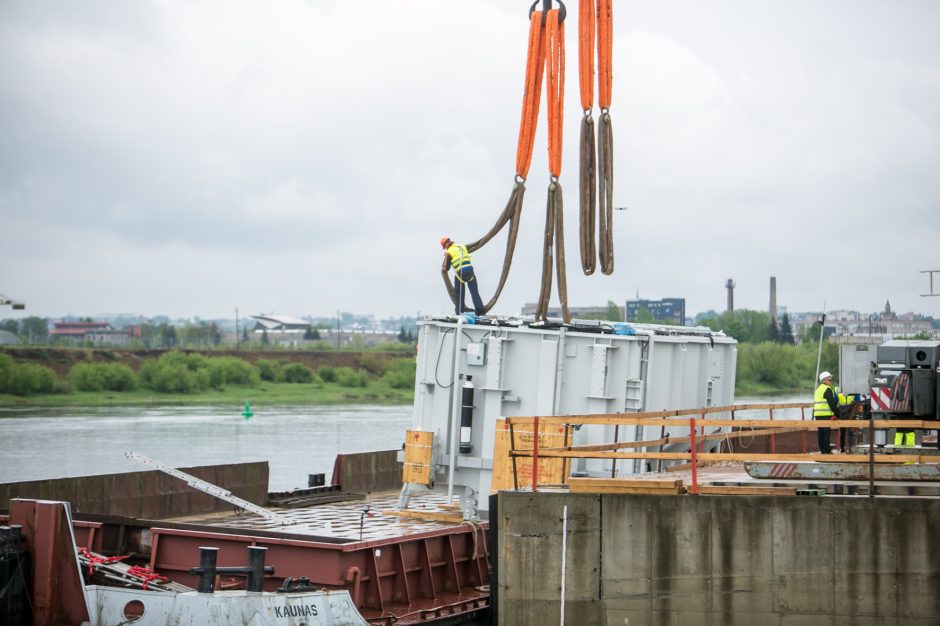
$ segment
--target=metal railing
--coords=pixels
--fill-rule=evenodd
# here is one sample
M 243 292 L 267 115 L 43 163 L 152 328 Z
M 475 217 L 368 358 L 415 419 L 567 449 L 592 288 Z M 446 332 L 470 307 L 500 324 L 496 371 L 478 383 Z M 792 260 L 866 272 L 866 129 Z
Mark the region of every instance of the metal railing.
M 518 485 L 517 457 L 531 457 L 532 491 L 538 491 L 538 463 L 540 458 L 587 459 L 651 459 L 690 462 L 692 474 L 692 494 L 698 494 L 697 466 L 702 461 L 813 461 L 831 463 L 867 463 L 873 468 L 874 463 L 922 463 L 928 459 L 927 455 L 912 455 L 876 454 L 871 444 L 867 454 L 818 455 L 806 453 L 805 432 L 825 428 L 868 428 L 870 444 L 874 439 L 874 430 L 896 428 L 932 430 L 940 430 L 940 421 L 914 420 L 839 419 L 819 420 L 806 419 L 805 411 L 813 403 L 767 403 L 634 413 L 553 416 L 507 417 L 514 481 Z M 553 447 L 539 446 L 539 427 L 558 425 L 573 426 L 592 425 L 674 427 L 689 428 L 689 437 L 662 437 L 653 440 Z M 771 453 L 743 452 L 704 452 L 704 441 L 717 439 L 728 440 L 745 436 L 769 435 Z M 775 434 L 801 431 L 802 453 L 776 454 Z M 516 446 L 515 429 L 522 426 L 530 427 L 535 434 L 532 449 L 521 449 Z M 689 443 L 689 452 L 672 452 L 624 451 L 630 448 L 645 448 L 662 446 L 673 443 Z M 769 419 L 735 419 L 738 412 L 767 409 Z M 785 409 L 800 409 L 801 419 L 775 419 L 774 412 Z M 758 429 L 749 431 L 704 433 L 706 427 L 731 427 Z M 710 418 L 706 416 L 722 413 L 730 414 L 730 418 Z M 566 466 L 562 480 L 567 481 L 568 471 Z M 937 456 L 930 456 L 929 460 L 936 462 Z M 701 427 L 702 435 L 696 434 Z

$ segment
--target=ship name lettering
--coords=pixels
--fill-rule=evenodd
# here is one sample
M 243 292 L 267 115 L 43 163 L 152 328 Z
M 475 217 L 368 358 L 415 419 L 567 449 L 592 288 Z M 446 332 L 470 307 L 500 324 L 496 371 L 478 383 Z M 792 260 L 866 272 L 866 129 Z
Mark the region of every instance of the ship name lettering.
M 316 604 L 310 604 L 308 605 L 290 605 L 283 607 L 274 607 L 275 614 L 277 618 L 298 617 L 310 617 L 318 615 L 318 609 Z

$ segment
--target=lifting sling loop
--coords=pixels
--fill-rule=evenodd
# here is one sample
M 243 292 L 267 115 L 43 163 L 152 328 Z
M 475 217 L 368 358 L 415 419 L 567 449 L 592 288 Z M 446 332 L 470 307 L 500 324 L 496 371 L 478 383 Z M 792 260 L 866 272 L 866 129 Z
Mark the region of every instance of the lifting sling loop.
M 579 78 L 581 103 L 583 111 L 580 139 L 580 245 L 582 268 L 586 275 L 592 275 L 596 268 L 596 256 L 599 256 L 602 274 L 610 275 L 614 268 L 612 219 L 613 209 L 613 143 L 610 113 L 612 73 L 612 0 L 579 0 Z M 595 161 L 595 138 L 593 114 L 594 92 L 595 25 L 596 31 L 599 103 L 601 111 L 598 130 Z M 597 213 L 599 250 L 595 248 L 594 214 Z
M 548 117 L 549 166 L 551 177 L 548 194 L 543 252 L 543 268 L 541 288 L 535 316 L 541 319 L 546 318 L 551 289 L 553 260 L 556 268 L 562 314 L 565 322 L 571 322 L 568 309 L 564 251 L 562 191 L 558 181 L 561 171 L 563 102 L 564 92 L 564 5 L 559 1 L 562 9 L 535 11 L 536 1 L 530 10 L 530 24 L 523 105 L 517 146 L 516 173 L 510 198 L 493 227 L 480 239 L 467 244 L 468 251 L 472 253 L 483 246 L 509 223 L 509 228 L 502 271 L 495 294 L 483 307 L 487 312 L 494 306 L 507 280 L 517 239 L 525 189 L 525 181 L 530 166 L 537 124 L 542 83 L 545 76 Z M 452 302 L 456 302 L 456 296 L 444 268 L 442 277 Z M 542 0 L 545 7 L 551 6 L 549 0 Z

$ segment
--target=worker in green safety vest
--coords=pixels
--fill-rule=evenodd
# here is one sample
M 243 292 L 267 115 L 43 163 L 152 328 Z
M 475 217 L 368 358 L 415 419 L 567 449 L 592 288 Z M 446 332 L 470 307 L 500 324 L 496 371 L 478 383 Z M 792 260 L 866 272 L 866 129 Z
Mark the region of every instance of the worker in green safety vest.
M 472 264 L 471 256 L 466 246 L 453 242 L 450 237 L 443 237 L 440 242 L 445 252 L 444 261 L 442 267 L 442 272 L 447 272 L 450 267 L 455 271 L 454 285 L 455 295 L 455 310 L 458 315 L 463 314 L 465 298 L 465 286 L 469 289 L 473 303 L 476 315 L 485 315 L 485 310 L 479 294 L 478 284 Z
M 814 420 L 833 420 L 837 412 L 838 398 L 832 386 L 832 374 L 824 370 L 819 376 L 820 385 L 815 389 L 813 415 Z M 831 454 L 831 428 L 820 428 L 817 430 L 818 436 L 818 446 L 821 454 Z

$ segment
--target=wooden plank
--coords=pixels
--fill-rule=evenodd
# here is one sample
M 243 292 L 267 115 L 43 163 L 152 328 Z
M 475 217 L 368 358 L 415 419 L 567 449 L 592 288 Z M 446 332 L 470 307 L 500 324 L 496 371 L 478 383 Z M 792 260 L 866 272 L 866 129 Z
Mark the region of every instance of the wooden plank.
M 709 427 L 719 426 L 765 428 L 795 428 L 805 430 L 815 430 L 821 428 L 867 428 L 868 420 L 771 420 L 765 419 L 755 420 L 733 419 L 696 419 L 696 426 Z M 611 416 L 602 415 L 558 416 L 540 417 L 540 423 L 556 425 L 577 425 L 582 424 L 663 426 L 689 428 L 689 419 L 655 418 L 647 419 L 634 417 L 638 414 L 615 414 Z M 940 430 L 940 421 L 908 420 L 874 420 L 873 427 L 877 429 L 908 428 L 913 429 Z M 531 423 L 531 418 L 506 418 L 508 423 L 516 425 L 527 421 Z
M 651 447 L 679 443 L 689 443 L 692 438 L 687 436 L 679 437 L 667 437 L 658 439 L 630 442 L 617 442 L 605 444 L 589 444 L 568 446 L 564 448 L 552 448 L 540 449 L 540 453 L 544 451 L 558 450 L 581 451 L 610 451 L 628 448 Z M 696 436 L 696 441 L 731 439 L 801 431 L 801 428 L 769 428 L 767 429 L 712 433 Z M 712 425 L 706 423 L 706 427 Z
M 669 489 L 663 488 L 659 489 L 645 488 L 633 488 L 618 486 L 593 486 L 569 485 L 569 493 L 596 493 L 619 494 L 639 494 L 662 495 L 678 495 L 685 492 L 685 488 L 680 487 Z
M 644 479 L 622 478 L 596 477 L 571 477 L 569 480 L 569 485 L 602 486 L 610 486 L 621 485 L 626 487 L 643 488 L 673 488 L 682 486 L 683 481 L 680 479 L 671 480 L 667 479 Z
M 684 487 L 680 486 L 669 488 L 653 488 L 631 487 L 620 485 L 612 485 L 604 486 L 569 484 L 569 493 L 596 493 L 619 494 L 639 494 L 662 495 L 678 495 L 686 491 Z
M 579 420 L 585 417 L 603 419 L 620 419 L 628 416 L 632 418 L 645 420 L 659 418 L 688 416 L 693 417 L 721 413 L 727 413 L 743 411 L 766 410 L 777 410 L 793 408 L 812 408 L 812 402 L 796 402 L 794 403 L 767 403 L 717 406 L 672 410 L 666 410 L 630 413 L 609 413 L 586 415 L 552 416 L 540 417 L 540 419 L 563 420 L 572 423 L 587 423 Z M 512 424 L 519 423 L 515 420 L 531 420 L 530 416 L 513 416 L 508 418 Z
M 707 485 L 698 485 L 698 494 L 725 495 L 769 495 L 792 496 L 796 496 L 796 488 L 784 487 L 741 486 Z
M 396 511 L 388 510 L 390 511 L 382 511 L 382 515 L 394 516 L 403 518 L 428 521 L 447 523 L 459 524 L 463 522 L 463 515 L 458 513 L 404 510 Z
M 402 482 L 426 485 L 431 483 L 431 462 L 433 446 L 433 432 L 409 430 L 406 433 L 402 471 Z
M 539 429 L 539 439 L 540 457 L 538 465 L 538 484 L 561 484 L 565 482 L 565 459 L 541 459 L 541 451 L 543 447 L 562 448 L 567 441 L 566 436 L 567 427 L 560 425 L 545 425 L 540 422 Z M 511 490 L 515 488 L 512 457 L 510 453 L 510 439 L 509 426 L 501 419 L 496 421 L 491 489 L 495 493 L 500 490 Z M 527 421 L 517 422 L 514 427 L 515 437 L 515 449 L 532 452 L 534 441 L 533 421 L 530 417 Z M 531 456 L 517 458 L 518 484 L 520 488 L 531 486 L 533 465 Z
M 868 455 L 862 454 L 858 455 L 844 454 L 836 455 L 802 454 L 743 453 L 697 453 L 697 459 L 701 461 L 811 461 L 823 463 L 866 463 L 869 459 Z M 654 459 L 691 461 L 691 454 L 687 452 L 608 452 L 540 451 L 540 464 L 551 459 L 584 458 L 609 459 Z M 903 463 L 934 463 L 936 456 L 923 455 L 874 454 L 874 462 L 898 464 Z M 522 460 L 532 451 L 518 451 L 514 454 Z

